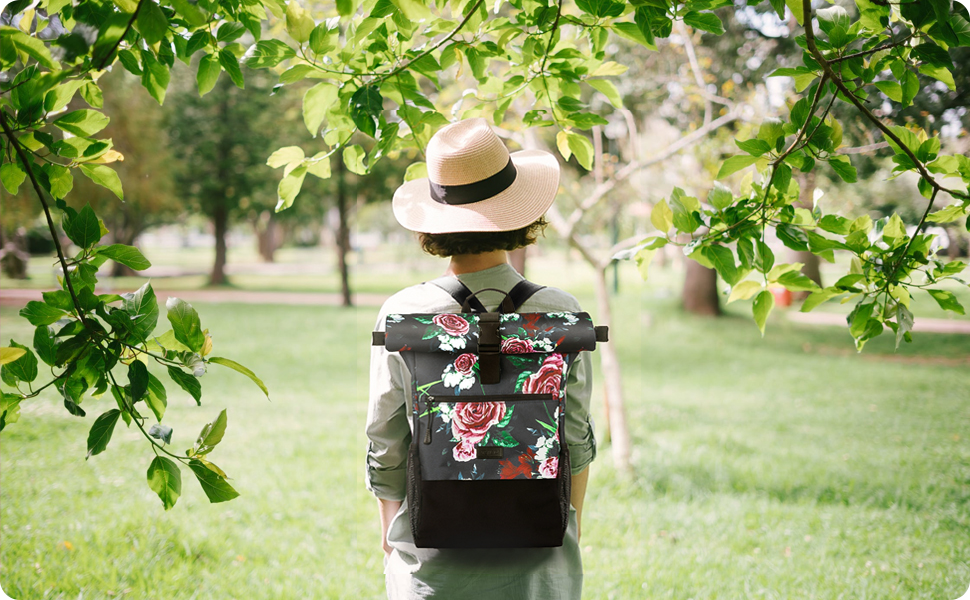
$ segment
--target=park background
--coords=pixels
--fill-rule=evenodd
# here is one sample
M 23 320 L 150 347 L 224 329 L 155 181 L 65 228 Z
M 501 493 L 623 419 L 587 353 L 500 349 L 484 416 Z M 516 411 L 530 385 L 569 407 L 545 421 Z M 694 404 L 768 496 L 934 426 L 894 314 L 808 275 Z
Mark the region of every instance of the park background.
M 552 228 L 518 263 L 530 279 L 572 292 L 600 324 L 603 286 L 612 308 L 612 342 L 620 358 L 633 476 L 616 469 L 607 437 L 602 373 L 598 371 L 593 403 L 599 444 L 584 512 L 582 542 L 587 598 L 958 598 L 970 582 L 970 318 L 942 310 L 928 295 L 914 296 L 915 340 L 896 349 L 891 334 L 874 338 L 858 353 L 842 317 L 852 307 L 831 302 L 806 315 L 781 292 L 763 338 L 752 320 L 749 302 L 726 302 L 724 282 L 674 248 L 664 248 L 649 265 L 646 282 L 633 261 L 609 261 L 617 241 L 649 233 L 650 208 L 677 185 L 690 191 L 710 188 L 715 163 L 766 116 L 782 112 L 796 81 L 766 77 L 793 43 L 769 12 L 743 11 L 723 16 L 728 33 L 717 38 L 686 30 L 662 42 L 662 52 L 617 47 L 616 60 L 630 69 L 617 84 L 628 112 L 612 111 L 604 98 L 594 98 L 611 123 L 597 132 L 605 158 L 593 174 L 565 162 L 558 209 L 567 216 L 581 209 L 577 250 Z M 275 214 L 277 174 L 264 163 L 269 152 L 300 136 L 299 87 L 271 96 L 273 73 L 247 72 L 247 90 L 236 90 L 226 76 L 201 100 L 189 69 L 174 70 L 170 100 L 161 108 L 124 72 L 115 68 L 103 81 L 110 136 L 126 159 L 116 165 L 127 185 L 125 202 L 79 178 L 69 204 L 95 206 L 116 242 L 137 245 L 154 266 L 136 274 L 110 261 L 101 269 L 99 291 L 122 293 L 151 281 L 161 304 L 169 294 L 190 301 L 213 334 L 214 349 L 254 369 L 270 388 L 271 402 L 236 372 L 209 369 L 202 409 L 180 391 L 171 394 L 166 421 L 175 427 L 174 444 L 188 446 L 214 412 L 227 407 L 230 427 L 215 456 L 241 496 L 229 503 L 209 504 L 195 481 L 186 477 L 180 502 L 168 512 L 143 482 L 149 458 L 137 431 L 118 428 L 106 453 L 84 461 L 88 422 L 66 414 L 54 392 L 22 407 L 22 416 L 0 438 L 0 587 L 13 598 L 205 598 L 382 597 L 383 584 L 376 502 L 362 485 L 369 335 L 381 300 L 400 288 L 440 275 L 445 261 L 422 255 L 413 237 L 394 223 L 388 199 L 415 155 L 393 156 L 366 178 L 340 171 L 329 181 L 308 181 L 293 208 Z M 57 285 L 52 251 L 36 202 L 24 187 L 17 196 L 1 190 L 4 257 L 0 317 L 4 339 L 29 339 L 33 327 L 16 314 L 26 301 Z M 907 177 L 887 182 L 891 161 L 878 153 L 860 157 L 860 184 L 848 185 L 826 170 L 802 182 L 807 207 L 816 201 L 845 216 L 903 214 L 912 225 L 925 202 Z M 937 131 L 950 151 L 967 152 L 967 61 L 955 60 L 956 94 L 939 89 L 925 104 L 892 116 Z M 712 114 L 708 96 L 729 97 L 738 119 L 648 168 L 618 179 L 631 157 L 657 155 Z M 957 224 L 941 230 L 942 255 L 966 258 L 970 235 Z M 830 282 L 847 268 L 836 254 L 836 264 L 815 261 L 820 279 Z M 583 211 L 581 202 L 605 182 L 614 186 L 601 202 Z M 846 130 L 859 146 L 871 142 L 870 132 Z M 969 306 L 970 291 L 953 283 L 948 288 Z M 511 127 L 502 130 L 512 146 L 522 141 Z M 529 143 L 554 146 L 541 130 Z M 776 239 L 770 243 L 780 258 L 788 252 Z

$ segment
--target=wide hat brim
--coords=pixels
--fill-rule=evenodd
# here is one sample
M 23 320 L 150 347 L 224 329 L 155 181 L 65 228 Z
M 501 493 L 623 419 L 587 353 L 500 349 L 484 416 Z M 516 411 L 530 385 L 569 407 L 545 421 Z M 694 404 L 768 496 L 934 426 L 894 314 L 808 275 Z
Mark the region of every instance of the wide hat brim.
M 524 150 L 511 153 L 510 157 L 516 170 L 516 177 L 512 184 L 500 193 L 480 201 L 457 205 L 441 203 L 432 198 L 428 178 L 420 178 L 406 182 L 395 191 L 392 204 L 395 217 L 405 228 L 413 231 L 433 234 L 463 232 L 509 231 L 527 226 L 543 215 L 553 203 L 559 186 L 560 166 L 554 154 L 539 150 Z

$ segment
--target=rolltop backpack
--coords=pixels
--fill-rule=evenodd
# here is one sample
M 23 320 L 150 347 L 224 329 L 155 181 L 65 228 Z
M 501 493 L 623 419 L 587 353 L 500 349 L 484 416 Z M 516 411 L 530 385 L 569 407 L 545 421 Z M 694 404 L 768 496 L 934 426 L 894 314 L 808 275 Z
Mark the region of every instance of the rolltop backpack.
M 373 342 L 401 355 L 411 375 L 412 438 L 407 459 L 407 498 L 413 539 L 418 548 L 560 547 L 568 524 L 571 475 L 568 448 L 563 439 L 568 374 L 580 352 L 594 350 L 597 342 L 607 341 L 607 327 L 595 327 L 587 312 L 518 313 L 519 307 L 542 287 L 524 279 L 509 291 L 485 288 L 506 294 L 496 312 L 488 312 L 477 297 L 455 277 L 443 277 L 431 282 L 449 292 L 462 308 L 460 313 L 387 314 L 384 332 L 374 332 Z

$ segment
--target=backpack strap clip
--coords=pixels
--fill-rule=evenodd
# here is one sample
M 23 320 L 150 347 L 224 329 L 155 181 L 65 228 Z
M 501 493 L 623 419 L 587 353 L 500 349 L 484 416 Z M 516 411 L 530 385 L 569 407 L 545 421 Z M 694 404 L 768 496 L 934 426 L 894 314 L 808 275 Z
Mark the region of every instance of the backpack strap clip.
M 479 315 L 479 334 L 478 349 L 479 375 L 482 384 L 494 384 L 500 382 L 500 359 L 501 355 L 500 348 L 501 341 L 498 332 L 500 321 L 500 312 L 486 312 Z

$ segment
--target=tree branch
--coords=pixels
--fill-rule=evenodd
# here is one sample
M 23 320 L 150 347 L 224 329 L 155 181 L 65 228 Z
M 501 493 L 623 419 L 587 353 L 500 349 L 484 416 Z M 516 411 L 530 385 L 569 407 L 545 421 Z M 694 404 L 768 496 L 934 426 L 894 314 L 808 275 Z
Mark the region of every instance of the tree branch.
M 383 81 L 407 69 L 414 63 L 418 61 L 435 50 L 454 37 L 467 23 L 484 0 L 478 0 L 454 29 L 443 38 L 428 48 L 406 63 L 379 77 L 377 81 Z
M 54 226 L 49 206 L 33 171 L 31 163 L 18 140 L 11 129 L 6 117 L 6 112 L 0 109 L 0 125 L 21 161 L 36 193 L 41 202 L 48 224 L 68 289 L 81 322 L 90 331 L 94 331 L 86 320 L 78 298 L 75 292 L 58 235 Z
M 920 175 L 937 191 L 944 191 L 956 197 L 969 198 L 966 193 L 945 188 L 932 177 L 923 164 L 906 144 L 879 119 L 847 88 L 844 83 L 834 72 L 831 65 L 817 48 L 812 20 L 813 16 L 811 0 L 802 0 L 807 46 L 814 59 L 821 65 L 825 73 L 833 82 L 842 94 L 872 123 L 888 138 L 894 142 L 912 161 Z
M 570 215 L 569 219 L 564 221 L 564 237 L 568 237 L 582 218 L 584 214 L 594 206 L 610 191 L 619 183 L 634 173 L 663 161 L 687 147 L 695 143 L 712 131 L 732 122 L 740 117 L 740 111 L 736 108 L 729 113 L 718 118 L 677 140 L 660 153 L 643 161 L 632 161 L 619 170 L 614 176 L 595 187 L 590 195 Z
M 131 28 L 137 16 L 141 6 L 144 0 L 138 0 L 136 7 L 124 30 L 118 40 L 110 50 L 105 55 L 98 65 L 95 70 L 103 70 L 108 61 L 117 50 L 123 40 Z

